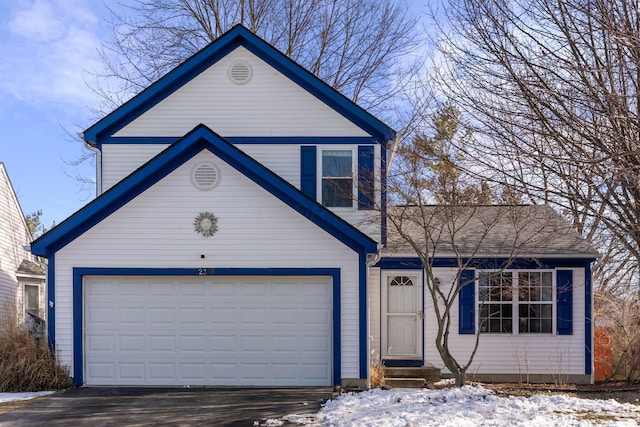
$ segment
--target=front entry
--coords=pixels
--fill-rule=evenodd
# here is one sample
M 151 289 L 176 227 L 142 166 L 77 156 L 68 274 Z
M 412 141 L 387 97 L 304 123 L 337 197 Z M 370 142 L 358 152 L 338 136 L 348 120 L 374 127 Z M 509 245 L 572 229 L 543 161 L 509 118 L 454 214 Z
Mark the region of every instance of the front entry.
M 381 352 L 383 360 L 422 360 L 423 352 L 423 306 L 422 283 L 422 273 L 413 271 L 383 271 L 382 280 L 383 287 L 382 292 L 382 345 Z

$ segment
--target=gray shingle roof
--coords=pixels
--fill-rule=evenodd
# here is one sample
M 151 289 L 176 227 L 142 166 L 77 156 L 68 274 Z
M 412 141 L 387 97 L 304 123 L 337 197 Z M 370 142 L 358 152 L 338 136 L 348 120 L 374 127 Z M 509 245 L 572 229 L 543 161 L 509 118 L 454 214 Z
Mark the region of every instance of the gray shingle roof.
M 596 258 L 598 253 L 591 243 L 584 239 L 551 207 L 544 205 L 519 205 L 515 206 L 497 205 L 479 206 L 396 206 L 388 208 L 388 245 L 383 251 L 383 257 L 415 257 L 416 253 L 409 241 L 413 242 L 430 257 L 506 257 L 539 258 L 543 257 L 572 258 Z

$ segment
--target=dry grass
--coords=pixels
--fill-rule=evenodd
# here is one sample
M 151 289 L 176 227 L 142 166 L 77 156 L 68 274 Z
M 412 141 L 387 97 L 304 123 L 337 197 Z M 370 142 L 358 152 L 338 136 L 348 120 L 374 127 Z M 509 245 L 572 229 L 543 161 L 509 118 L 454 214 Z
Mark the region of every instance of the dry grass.
M 72 384 L 68 368 L 61 366 L 56 357 L 52 354 L 45 338 L 38 342 L 31 333 L 20 328 L 17 320 L 16 311 L 5 306 L 0 313 L 0 392 L 29 392 L 69 388 Z
M 375 351 L 372 351 L 372 355 L 373 355 L 370 368 L 370 381 L 369 388 L 383 387 L 385 385 L 384 374 L 384 367 L 379 358 L 375 353 Z

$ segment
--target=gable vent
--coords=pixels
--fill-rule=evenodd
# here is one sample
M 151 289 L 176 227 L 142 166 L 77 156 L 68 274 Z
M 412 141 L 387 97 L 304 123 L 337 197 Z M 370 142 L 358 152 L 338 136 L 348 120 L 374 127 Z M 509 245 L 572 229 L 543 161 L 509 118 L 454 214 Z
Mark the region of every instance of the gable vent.
M 220 180 L 220 172 L 217 166 L 209 162 L 197 164 L 192 171 L 192 181 L 196 188 L 203 190 L 211 190 L 217 186 Z
M 252 71 L 250 66 L 245 62 L 237 62 L 230 66 L 229 71 L 229 76 L 232 81 L 236 84 L 241 85 L 245 84 L 250 81 L 252 75 Z

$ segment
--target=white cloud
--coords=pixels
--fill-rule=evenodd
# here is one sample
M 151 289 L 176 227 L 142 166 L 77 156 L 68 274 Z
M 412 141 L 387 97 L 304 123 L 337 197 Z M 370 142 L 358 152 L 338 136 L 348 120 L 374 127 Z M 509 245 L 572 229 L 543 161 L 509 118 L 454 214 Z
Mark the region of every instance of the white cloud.
M 57 15 L 52 3 L 44 0 L 37 0 L 31 4 L 26 4 L 24 9 L 16 9 L 12 15 L 8 27 L 10 33 L 14 36 L 37 42 L 46 42 L 54 39 L 58 39 L 64 35 L 65 27 L 63 20 Z
M 97 51 L 100 41 L 97 15 L 86 3 L 74 0 L 27 0 L 15 3 L 6 15 L 8 19 L 0 22 L 0 51 L 4 52 L 2 65 L 0 65 L 0 93 L 17 100 L 41 107 L 51 108 L 52 104 L 58 108 L 83 108 L 93 102 L 93 94 L 85 83 L 86 70 L 93 70 L 99 68 L 100 62 Z

